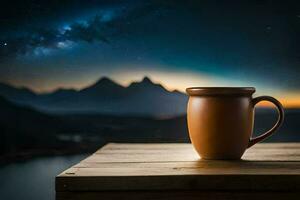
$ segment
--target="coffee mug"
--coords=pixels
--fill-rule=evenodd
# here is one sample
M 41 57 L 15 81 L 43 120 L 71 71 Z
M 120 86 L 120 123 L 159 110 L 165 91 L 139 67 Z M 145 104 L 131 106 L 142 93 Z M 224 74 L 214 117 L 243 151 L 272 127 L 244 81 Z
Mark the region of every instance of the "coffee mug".
M 255 88 L 251 87 L 192 87 L 185 89 L 189 96 L 189 99 L 187 109 L 187 117 L 189 134 L 192 144 L 202 159 L 240 159 L 247 148 L 248 148 L 270 136 L 279 128 L 283 121 L 284 117 L 284 110 L 280 102 L 274 98 L 269 96 L 263 96 L 252 98 L 252 94 L 255 92 Z M 257 103 L 262 101 L 268 101 L 273 103 L 277 108 L 279 115 L 278 119 L 273 128 L 258 137 L 252 138 L 254 118 L 254 108 Z

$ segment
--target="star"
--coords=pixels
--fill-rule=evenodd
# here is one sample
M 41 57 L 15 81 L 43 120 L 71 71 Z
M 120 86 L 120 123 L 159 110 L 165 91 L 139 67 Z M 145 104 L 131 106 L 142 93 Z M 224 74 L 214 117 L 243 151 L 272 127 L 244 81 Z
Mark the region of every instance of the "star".
M 7 43 L 6 42 L 2 45 L 7 46 Z

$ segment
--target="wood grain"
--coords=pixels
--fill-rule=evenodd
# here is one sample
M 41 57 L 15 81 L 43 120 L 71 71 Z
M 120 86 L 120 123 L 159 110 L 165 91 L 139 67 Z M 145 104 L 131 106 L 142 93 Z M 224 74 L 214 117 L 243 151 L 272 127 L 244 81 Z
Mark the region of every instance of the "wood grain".
M 275 192 L 282 192 L 293 195 L 299 194 L 300 188 L 300 143 L 268 143 L 258 144 L 248 150 L 240 161 L 213 161 L 201 160 L 193 148 L 191 144 L 114 144 L 110 143 L 99 150 L 89 157 L 62 173 L 56 177 L 56 190 L 61 199 L 68 199 L 68 195 L 78 194 L 91 196 L 90 200 L 96 192 L 116 191 L 120 192 L 139 191 L 147 191 L 146 193 L 153 195 L 150 191 L 205 191 L 202 193 L 209 196 L 211 191 L 215 191 L 225 195 L 232 191 L 240 192 L 241 196 L 251 193 L 259 192 L 266 195 Z

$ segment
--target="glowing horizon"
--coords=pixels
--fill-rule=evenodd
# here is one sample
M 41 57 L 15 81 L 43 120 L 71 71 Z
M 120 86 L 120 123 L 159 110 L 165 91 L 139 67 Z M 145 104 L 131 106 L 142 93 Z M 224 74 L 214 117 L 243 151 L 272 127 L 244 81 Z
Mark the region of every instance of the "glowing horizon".
M 265 88 L 259 85 L 252 85 L 245 82 L 239 81 L 228 80 L 206 74 L 202 74 L 183 71 L 182 72 L 176 71 L 171 72 L 167 71 L 149 71 L 138 70 L 130 71 L 120 70 L 112 73 L 103 75 L 98 77 L 94 73 L 93 76 L 87 76 L 86 79 L 82 79 L 81 81 L 68 83 L 69 82 L 64 83 L 54 82 L 50 84 L 45 81 L 40 81 L 40 84 L 36 85 L 25 84 L 20 81 L 12 81 L 6 82 L 9 84 L 19 88 L 21 87 L 25 87 L 37 93 L 50 93 L 58 89 L 72 89 L 79 90 L 87 87 L 93 84 L 103 77 L 107 77 L 119 84 L 125 87 L 129 85 L 133 82 L 137 82 L 142 80 L 146 76 L 150 78 L 154 83 L 158 83 L 170 91 L 177 90 L 185 93 L 185 89 L 188 87 L 198 86 L 205 87 L 242 87 L 247 86 L 256 87 L 256 92 L 254 96 L 264 95 L 268 95 L 272 96 L 276 98 L 282 103 L 285 108 L 300 108 L 300 96 L 297 92 L 289 91 L 283 91 L 278 89 L 270 88 Z M 267 102 L 263 102 L 258 105 L 264 107 L 272 107 L 272 104 Z
M 92 84 L 104 75 L 125 86 L 148 75 L 155 82 L 159 82 L 169 90 L 178 90 L 184 92 L 186 87 L 197 86 L 216 87 L 229 86 L 233 87 L 250 86 L 257 88 L 255 95 L 269 95 L 279 99 L 287 107 L 300 107 L 300 73 L 297 41 L 299 30 L 292 26 L 299 23 L 299 16 L 290 12 L 279 13 L 272 11 L 281 9 L 283 4 L 286 9 L 295 10 L 295 5 L 285 2 L 284 4 L 236 3 L 234 7 L 227 3 L 208 2 L 203 4 L 195 0 L 188 3 L 166 2 L 122 1 L 122 3 L 106 1 L 93 2 L 89 4 L 75 4 L 71 2 L 64 4 L 63 9 L 52 9 L 51 4 L 56 8 L 61 8 L 61 2 L 46 2 L 43 7 L 47 12 L 31 12 L 36 3 L 32 1 L 17 8 L 12 4 L 7 10 L 9 14 L 3 23 L 0 35 L 0 82 L 8 83 L 20 87 L 27 87 L 38 93 L 50 92 L 59 88 L 65 88 L 80 89 Z M 216 13 L 221 7 L 224 12 Z M 65 12 L 68 8 L 73 12 Z M 253 13 L 258 8 L 259 12 Z

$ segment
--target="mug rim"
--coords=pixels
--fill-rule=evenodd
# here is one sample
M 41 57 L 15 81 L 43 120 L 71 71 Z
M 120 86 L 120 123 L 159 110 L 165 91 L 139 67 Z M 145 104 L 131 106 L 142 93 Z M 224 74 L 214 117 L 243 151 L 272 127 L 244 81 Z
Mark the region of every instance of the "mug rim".
M 255 87 L 190 87 L 185 89 L 188 95 L 193 96 L 213 95 L 251 95 L 256 91 Z

